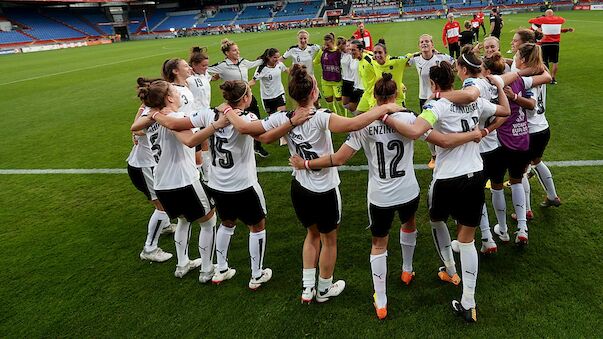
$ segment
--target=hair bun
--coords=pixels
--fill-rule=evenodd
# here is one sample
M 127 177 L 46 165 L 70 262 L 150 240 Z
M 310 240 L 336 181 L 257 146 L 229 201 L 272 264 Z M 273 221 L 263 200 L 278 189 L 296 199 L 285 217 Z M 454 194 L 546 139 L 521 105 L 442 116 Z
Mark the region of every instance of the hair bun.
M 199 53 L 201 52 L 201 48 L 198 46 L 196 46 L 192 48 L 192 52 L 195 53 Z
M 385 45 L 386 44 L 385 39 L 381 38 L 378 40 L 378 43 Z
M 384 81 L 391 81 L 393 78 L 392 74 L 390 73 L 382 73 L 382 77 Z
M 138 86 L 144 86 L 148 84 L 147 80 L 145 78 L 141 77 L 139 77 L 138 79 L 137 77 L 137 82 Z

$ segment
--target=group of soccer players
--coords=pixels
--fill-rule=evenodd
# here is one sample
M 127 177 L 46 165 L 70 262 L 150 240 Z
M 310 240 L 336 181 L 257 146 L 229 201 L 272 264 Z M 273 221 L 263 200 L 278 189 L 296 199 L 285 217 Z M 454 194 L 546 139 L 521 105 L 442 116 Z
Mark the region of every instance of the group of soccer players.
M 362 148 L 369 164 L 367 204 L 372 241 L 369 258 L 374 287 L 374 305 L 379 320 L 387 316 L 386 277 L 389 233 L 397 211 L 401 224 L 402 282 L 408 286 L 415 276 L 412 263 L 417 236 L 415 217 L 419 204 L 420 190 L 413 169 L 414 140 L 421 138 L 432 145 L 433 180 L 428 191 L 429 216 L 435 246 L 442 263 L 436 275 L 444 282 L 463 286 L 461 299 L 452 301 L 453 311 L 469 322 L 477 321 L 475 295 L 478 270 L 478 255 L 474 240 L 476 227 L 480 227 L 482 243 L 480 251 L 485 254 L 497 252 L 485 204 L 484 186 L 490 185 L 497 223 L 492 230 L 503 242 L 510 241 L 503 182 L 508 171 L 517 228 L 515 244 L 528 244 L 528 221 L 531 217 L 529 176 L 532 168 L 548 194 L 541 206 L 560 206 L 551 173 L 541 159 L 551 134 L 545 116 L 546 86 L 551 80 L 532 30 L 518 29 L 512 40 L 513 59 L 503 59 L 497 37 L 486 37 L 482 44 L 464 47 L 457 59 L 436 51 L 431 35 L 419 36 L 418 52 L 394 57 L 383 39 L 373 46 L 365 46 L 363 41 L 326 34 L 322 46 L 310 44 L 308 31 L 297 32 L 297 43 L 282 54 L 275 48 L 268 48 L 256 62 L 241 58 L 237 44 L 225 38 L 220 46 L 225 60 L 210 66 L 206 48 L 193 47 L 189 60 L 169 59 L 162 66 L 162 79 L 138 78 L 138 95 L 142 103 L 131 128 L 135 142 L 128 160 L 128 171 L 133 183 L 156 206 L 148 224 L 147 238 L 139 258 L 163 263 L 173 256 L 158 247 L 159 234 L 174 232 L 177 260 L 175 276 L 180 278 L 199 267 L 199 282 L 221 283 L 237 273 L 228 263 L 229 244 L 239 219 L 249 228 L 250 289 L 257 289 L 272 278 L 272 269 L 262 267 L 266 248 L 266 203 L 257 176 L 255 156 L 269 156 L 261 144 L 279 140 L 290 149 L 292 170 L 291 201 L 298 219 L 307 230 L 303 246 L 302 302 L 324 302 L 339 295 L 345 288 L 345 281 L 333 279 L 337 256 L 337 234 L 342 208 L 337 167 L 343 164 Z M 418 115 L 406 108 L 406 87 L 403 82 L 404 69 L 414 65 L 419 75 L 419 96 L 422 112 Z M 199 223 L 199 259 L 190 259 L 188 249 L 193 222 Z M 224 101 L 211 105 L 211 80 L 224 80 L 219 87 Z M 259 81 L 261 97 L 267 117 L 261 121 L 258 104 L 250 89 Z M 333 150 L 331 133 L 350 133 L 338 151 Z M 288 93 L 294 108 L 287 112 L 281 73 L 288 73 Z M 453 242 L 446 224 L 450 216 L 457 225 L 457 237 Z M 460 254 L 462 280 L 458 273 L 453 252 Z M 463 81 L 462 89 L 453 90 L 456 75 Z M 314 67 L 321 67 L 322 78 L 314 78 Z M 329 109 L 319 108 L 319 98 L 324 97 Z M 249 81 L 248 70 L 255 68 L 253 79 Z M 285 59 L 292 59 L 291 67 L 284 66 Z M 177 225 L 170 225 L 170 219 L 177 219 Z

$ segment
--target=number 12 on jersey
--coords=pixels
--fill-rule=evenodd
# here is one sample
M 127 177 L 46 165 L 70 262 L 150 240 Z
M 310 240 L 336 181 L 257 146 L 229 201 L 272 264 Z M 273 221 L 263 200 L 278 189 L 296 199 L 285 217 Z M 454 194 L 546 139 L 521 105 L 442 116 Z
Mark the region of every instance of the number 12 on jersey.
M 402 159 L 404 154 L 404 145 L 402 141 L 398 140 L 390 140 L 387 144 L 387 149 L 390 151 L 395 151 L 395 154 L 391 161 L 389 165 L 389 172 L 390 178 L 396 178 L 404 176 L 406 174 L 404 170 L 397 170 L 397 166 Z M 383 142 L 376 142 L 376 151 L 378 163 L 379 177 L 382 179 L 386 179 L 385 148 Z

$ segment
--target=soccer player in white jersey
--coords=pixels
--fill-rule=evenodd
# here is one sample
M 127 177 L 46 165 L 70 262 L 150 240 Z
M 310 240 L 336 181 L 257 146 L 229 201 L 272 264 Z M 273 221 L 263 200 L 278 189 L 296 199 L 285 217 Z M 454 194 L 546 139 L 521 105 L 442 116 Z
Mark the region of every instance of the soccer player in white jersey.
M 317 159 L 309 160 L 307 166 L 312 169 L 324 168 L 343 165 L 359 150 L 363 148 L 369 164 L 369 176 L 367 196 L 370 227 L 372 235 L 372 244 L 370 260 L 374 289 L 374 304 L 378 318 L 383 320 L 387 315 L 387 305 L 386 286 L 388 246 L 389 233 L 396 211 L 401 222 L 400 233 L 400 242 L 402 257 L 402 268 L 401 279 L 404 284 L 409 285 L 415 275 L 412 264 L 417 234 L 416 230 L 415 215 L 419 202 L 419 186 L 414 173 L 413 163 L 414 141 L 399 134 L 381 120 L 377 120 L 361 130 L 351 133 L 346 141 L 335 154 L 324 155 Z M 383 73 L 383 77 L 376 82 L 374 93 L 378 105 L 395 103 L 397 96 L 397 86 L 390 73 Z M 461 144 L 481 137 L 481 132 L 475 131 L 450 135 L 446 138 L 441 134 L 436 132 L 430 133 L 430 140 L 438 136 L 444 143 L 455 138 L 457 143 Z M 409 112 L 399 112 L 389 115 L 384 115 L 382 119 L 395 119 L 410 124 L 415 122 L 415 115 Z M 291 165 L 298 170 L 305 170 L 305 161 L 298 155 L 294 155 L 290 160 Z
M 190 131 L 174 132 L 162 126 L 158 131 L 158 136 L 152 146 L 160 149 L 161 155 L 154 172 L 154 187 L 158 197 L 168 215 L 172 218 L 179 218 L 174 238 L 178 260 L 175 272 L 176 277 L 181 278 L 191 270 L 200 266 L 204 263 L 209 263 L 209 270 L 213 276 L 213 265 L 211 265 L 211 252 L 201 248 L 211 248 L 213 241 L 213 229 L 216 223 L 216 219 L 213 208 L 200 182 L 199 173 L 196 168 L 194 147 L 211 135 L 218 129 L 227 125 L 228 121 L 224 118 L 194 134 Z M 181 118 L 185 115 L 176 111 L 180 106 L 180 95 L 174 86 L 164 81 L 155 81 L 151 83 L 139 86 L 138 92 L 145 105 L 156 110 L 150 117 L 142 117 L 133 125 L 132 130 L 138 130 L 153 123 L 152 119 L 164 113 L 172 117 Z M 190 260 L 188 254 L 188 247 L 190 235 L 190 226 L 193 221 L 198 221 L 201 227 L 199 239 L 200 259 Z
M 349 96 L 347 105 L 345 105 L 345 108 L 352 112 L 355 112 L 360 101 L 364 93 L 364 89 L 362 81 L 359 70 L 360 62 L 363 58 L 364 44 L 359 40 L 352 40 L 349 47 L 349 51 L 352 58 L 349 62 L 349 71 L 352 76 L 353 86 L 351 95 Z M 344 61 L 342 58 L 342 65 Z
M 333 283 L 333 275 L 337 254 L 337 231 L 341 217 L 341 200 L 338 187 L 340 182 L 337 169 L 332 168 L 314 171 L 310 170 L 294 171 L 295 177 L 292 181 L 291 190 L 292 203 L 298 218 L 307 230 L 303 248 L 303 265 L 302 278 L 303 288 L 301 297 L 302 303 L 309 303 L 316 297 L 316 302 L 325 302 L 341 293 L 345 287 L 343 279 Z M 297 154 L 306 160 L 314 159 L 326 154 L 333 154 L 331 132 L 348 132 L 361 129 L 386 113 L 400 111 L 401 107 L 394 104 L 379 106 L 368 112 L 353 118 L 346 118 L 323 109 L 315 110 L 313 104 L 318 97 L 319 91 L 314 77 L 308 73 L 304 65 L 293 65 L 290 72 L 288 88 L 290 97 L 294 99 L 297 105 L 293 112 L 278 112 L 261 121 L 242 124 L 240 120 L 234 120 L 227 115 L 232 123 L 239 130 L 243 129 L 248 133 L 262 136 L 272 134 L 271 138 L 278 138 L 283 134 L 273 132 L 288 124 L 294 128 L 287 133 L 288 146 L 291 155 Z M 310 119 L 298 126 L 291 118 L 308 111 L 312 112 Z M 316 267 L 318 263 L 319 267 L 318 293 L 316 291 Z
M 134 145 L 127 159 L 128 166 L 127 169 L 129 176 L 134 186 L 145 195 L 150 202 L 154 205 L 155 209 L 148 223 L 147 234 L 144 247 L 139 256 L 143 260 L 162 262 L 169 260 L 173 255 L 163 251 L 158 245 L 159 238 L 160 234 L 171 233 L 175 230 L 175 225 L 170 225 L 170 221 L 161 204 L 157 198 L 153 185 L 153 170 L 156 165 L 159 158 L 158 149 L 152 149 L 151 144 L 149 139 L 156 139 L 159 125 L 156 124 L 142 130 L 133 132 Z M 141 115 L 146 116 L 151 109 L 142 104 L 136 115 L 135 120 L 137 120 Z M 137 81 L 143 84 L 150 81 L 146 79 L 141 78 Z
M 224 60 L 209 67 L 208 70 L 209 73 L 218 76 L 225 81 L 234 80 L 240 80 L 248 83 L 249 69 L 257 67 L 261 65 L 263 61 L 261 60 L 250 61 L 244 58 L 241 58 L 238 46 L 235 42 L 228 39 L 223 39 L 221 43 L 221 51 L 226 56 Z M 269 156 L 269 154 L 262 146 L 260 142 L 256 140 L 254 143 L 254 150 L 257 155 L 264 158 Z M 255 97 L 252 97 L 252 102 L 247 111 L 254 113 L 259 119 L 260 115 L 259 107 Z
M 454 60 L 451 56 L 441 53 L 435 51 L 432 35 L 424 34 L 419 37 L 419 45 L 420 53 L 416 53 L 408 59 L 408 64 L 415 66 L 419 76 L 419 95 L 420 111 L 425 103 L 432 95 L 429 77 L 429 69 L 440 62 L 444 60 L 454 65 Z M 431 155 L 431 159 L 427 166 L 432 169 L 435 167 L 435 145 L 428 143 Z
M 314 75 L 313 61 L 315 56 L 321 49 L 320 45 L 313 44 L 309 43 L 309 39 L 310 35 L 306 30 L 300 30 L 297 34 L 298 44 L 290 47 L 283 55 L 283 59 L 291 59 L 293 64 L 305 65 L 309 74 Z
M 449 216 L 456 220 L 463 281 L 463 294 L 460 302 L 452 300 L 453 311 L 469 322 L 477 321 L 475 295 L 478 269 L 477 252 L 474 243 L 475 228 L 479 225 L 484 198 L 482 171 L 483 166 L 478 143 L 470 142 L 452 148 L 436 147 L 437 156 L 433 179 L 429 192 L 429 210 L 432 232 L 438 253 L 444 264 L 439 270 L 438 276 L 441 280 L 458 285 L 461 280 L 457 273 L 451 246 L 451 241 L 446 222 Z M 499 106 L 481 98 L 467 105 L 458 105 L 444 98 L 427 102 L 422 113 L 412 125 L 387 118 L 386 123 L 405 136 L 414 139 L 418 138 L 431 129 L 446 134 L 471 131 L 478 126 L 481 116 L 508 116 L 509 106 L 501 86 L 498 82 Z M 445 61 L 429 69 L 432 88 L 436 98 L 440 98 L 442 92 L 451 91 L 454 81 L 453 67 Z
M 280 54 L 277 48 L 267 48 L 260 57 L 263 62 L 256 70 L 252 80 L 248 83 L 252 87 L 255 85 L 256 81 L 260 81 L 260 92 L 265 111 L 269 115 L 275 112 L 286 109 L 285 92 L 283 87 L 281 74 L 284 72 L 288 73 L 288 69 L 283 63 L 279 61 Z
M 172 83 L 180 95 L 180 106 L 177 111 L 182 113 L 187 117 L 196 111 L 195 98 L 189 87 L 187 80 L 192 74 L 192 68 L 182 59 L 175 58 L 173 59 L 169 59 L 164 62 L 162 69 L 162 76 L 164 80 Z

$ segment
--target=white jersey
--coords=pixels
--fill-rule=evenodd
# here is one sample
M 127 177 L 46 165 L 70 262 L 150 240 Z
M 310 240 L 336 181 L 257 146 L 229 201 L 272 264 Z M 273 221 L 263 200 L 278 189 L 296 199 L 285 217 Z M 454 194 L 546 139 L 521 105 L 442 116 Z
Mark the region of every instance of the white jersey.
M 350 81 L 354 81 L 354 72 L 351 67 L 351 65 L 353 58 L 351 54 L 349 53 L 342 53 L 341 56 L 341 68 L 342 80 Z M 356 70 L 357 72 L 357 68 L 356 66 Z
M 487 118 L 495 114 L 497 106 L 484 99 L 478 97 L 478 100 L 467 105 L 457 105 L 446 99 L 434 100 L 430 100 L 425 104 L 423 112 L 420 116 L 430 123 L 434 129 L 444 134 L 464 132 L 471 131 L 478 123 L 481 117 Z M 483 169 L 482 159 L 479 152 L 479 145 L 472 141 L 453 148 L 442 148 L 436 145 L 436 164 L 434 172 L 434 179 L 443 179 L 452 178 L 479 171 Z
M 130 166 L 138 168 L 152 167 L 156 166 L 159 156 L 157 149 L 153 149 L 150 140 L 157 139 L 157 131 L 160 125 L 155 122 L 144 130 L 145 135 L 139 136 L 134 136 L 137 142 L 132 148 L 131 152 L 126 160 Z M 146 106 L 140 116 L 148 116 L 150 108 Z
M 287 135 L 288 147 L 291 155 L 297 154 L 306 160 L 316 159 L 321 156 L 334 153 L 332 142 L 331 133 L 328 128 L 331 115 L 330 111 L 323 109 L 318 109 L 309 120 L 302 124 L 293 128 Z M 333 167 L 316 170 L 294 170 L 295 179 L 305 188 L 313 192 L 321 193 L 326 192 L 338 186 L 340 181 L 337 169 Z M 277 112 L 264 119 L 262 123 L 265 130 L 268 131 L 283 124 L 289 124 L 289 118 L 286 112 Z
M 277 98 L 279 96 L 285 93 L 284 88 L 282 82 L 282 73 L 286 72 L 287 68 L 282 62 L 278 62 L 274 67 L 270 67 L 267 65 L 260 65 L 257 69 L 253 77 L 254 80 L 259 80 L 260 84 L 260 88 L 261 98 L 265 100 Z
M 195 107 L 195 111 L 204 108 L 209 108 L 211 99 L 211 87 L 210 82 L 212 78 L 210 74 L 206 72 L 206 74 L 194 74 L 187 79 L 188 86 L 193 95 L 194 99 Z
M 173 84 L 176 89 L 180 95 L 180 103 L 179 112 L 183 113 L 186 116 L 190 116 L 196 111 L 195 98 L 193 94 L 190 89 L 186 86 L 175 84 Z
M 357 89 L 364 90 L 360 76 L 359 71 L 359 65 L 360 61 L 358 59 L 352 58 L 349 65 L 351 73 L 352 73 L 352 77 L 354 84 L 354 89 Z
M 415 176 L 413 165 L 414 141 L 404 137 L 395 130 L 380 121 L 376 121 L 361 130 L 351 133 L 345 143 L 356 151 L 363 147 L 368 162 L 369 174 L 367 196 L 368 202 L 380 207 L 388 207 L 406 203 L 417 197 L 420 192 L 418 183 Z M 408 124 L 413 124 L 416 118 L 412 113 L 394 113 L 388 118 L 402 121 Z
M 298 64 L 305 65 L 308 73 L 314 75 L 313 61 L 315 54 L 322 49 L 319 45 L 312 44 L 308 44 L 305 49 L 301 49 L 296 45 L 292 46 L 283 54 L 283 58 L 287 59 L 291 58 L 293 64 Z
M 467 78 L 463 83 L 463 88 L 474 86 L 480 91 L 480 97 L 494 104 L 498 104 L 498 89 L 487 80 L 482 78 Z M 494 150 L 501 146 L 499 142 L 496 129 L 481 139 L 479 145 L 480 153 L 486 153 Z M 480 116 L 479 127 L 482 129 L 488 126 L 493 121 L 492 117 Z M 497 75 L 494 75 L 502 84 L 503 80 Z
M 226 192 L 235 192 L 243 190 L 252 186 L 258 182 L 257 176 L 255 156 L 253 145 L 253 138 L 248 135 L 241 134 L 231 125 L 218 130 L 214 133 L 210 140 L 210 145 L 212 157 L 211 167 L 209 174 L 208 186 L 216 190 Z M 205 108 L 195 113 L 190 118 L 191 122 L 195 127 L 202 128 L 209 126 L 216 118 L 216 114 L 214 110 Z M 241 116 L 246 122 L 258 120 L 253 113 L 248 113 Z
M 446 61 L 450 63 L 450 64 L 454 64 L 454 59 L 450 56 L 445 54 L 439 53 L 434 53 L 430 59 L 424 59 L 421 53 L 417 53 L 411 56 L 408 60 L 409 65 L 414 65 L 418 73 L 419 79 L 419 99 L 428 99 L 432 94 L 429 78 L 429 71 L 431 67 L 437 64 L 442 61 Z
M 160 155 L 158 163 L 154 171 L 154 186 L 155 190 L 167 190 L 185 187 L 199 180 L 200 176 L 195 164 L 195 148 L 190 148 L 179 141 L 173 131 L 162 126 L 158 128 L 158 136 L 153 145 L 157 147 L 160 151 Z M 180 112 L 171 112 L 168 116 L 179 118 L 185 117 L 184 113 Z
M 223 81 L 236 80 L 241 80 L 248 83 L 249 69 L 260 66 L 263 61 L 261 60 L 250 61 L 242 58 L 235 63 L 233 63 L 230 59 L 226 59 L 220 62 L 209 67 L 207 72 L 211 74 L 218 74 Z
M 532 98 L 536 98 L 536 106 L 534 110 L 525 109 L 526 113 L 527 113 L 529 134 L 531 134 L 543 131 L 550 127 L 545 115 L 546 107 L 546 85 L 542 84 L 534 87 L 532 87 L 533 81 L 533 77 L 522 77 L 526 88 L 531 88 L 531 91 L 533 94 Z

